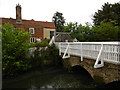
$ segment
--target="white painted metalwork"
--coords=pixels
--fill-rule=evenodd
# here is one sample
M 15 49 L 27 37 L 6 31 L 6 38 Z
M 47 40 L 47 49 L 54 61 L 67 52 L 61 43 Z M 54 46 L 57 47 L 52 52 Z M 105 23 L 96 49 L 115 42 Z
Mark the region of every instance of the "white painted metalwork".
M 52 37 L 49 43 L 50 46 L 55 42 L 55 36 L 52 36 Z M 58 35 L 56 37 L 58 37 L 59 33 Z
M 49 43 L 50 47 L 55 41 L 55 37 L 53 35 L 52 38 Z
M 81 45 L 81 61 L 83 61 L 82 49 L 82 42 Z
M 81 61 L 83 61 L 83 57 L 85 58 L 89 58 L 95 60 L 96 60 L 96 62 L 94 66 L 94 68 L 96 68 L 104 66 L 104 62 L 112 63 L 115 64 L 120 65 L 120 42 L 68 42 L 67 43 L 65 42 L 55 42 L 55 44 L 59 49 L 59 53 L 65 53 L 71 55 L 79 56 L 81 57 Z M 99 61 L 101 61 L 100 65 L 99 63 L 98 65 Z M 68 44 L 69 43 L 69 48 L 68 46 L 67 48 Z M 67 50 L 68 48 L 69 50 Z M 69 51 L 69 53 L 67 52 Z
M 104 61 L 101 59 L 100 58 L 101 55 L 103 50 L 103 44 L 101 44 L 101 48 L 99 52 L 98 56 L 94 65 L 94 69 L 95 68 L 103 67 L 104 65 Z M 100 61 L 100 65 L 99 63 Z
M 70 57 L 70 53 L 69 53 L 69 42 L 66 48 L 66 49 L 63 56 L 63 59 L 68 58 Z M 67 54 L 68 54 L 68 55 Z M 67 55 L 67 56 L 66 55 Z
M 60 42 L 58 47 L 59 49 L 59 54 L 60 56 L 62 51 L 60 50 L 62 50 L 61 47 L 61 43 Z

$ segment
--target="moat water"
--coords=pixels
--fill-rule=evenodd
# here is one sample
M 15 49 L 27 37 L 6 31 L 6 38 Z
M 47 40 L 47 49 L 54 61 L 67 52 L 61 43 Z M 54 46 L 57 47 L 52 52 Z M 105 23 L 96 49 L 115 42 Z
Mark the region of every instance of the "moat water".
M 49 68 L 39 69 L 30 71 L 18 76 L 19 77 L 17 77 L 13 79 L 11 79 L 3 80 L 3 90 L 7 88 L 16 88 L 16 90 L 18 89 L 23 90 L 37 90 L 44 89 L 42 88 L 48 89 L 52 88 L 53 90 L 57 90 L 61 88 L 96 88 L 98 85 L 92 78 L 88 73 L 84 72 L 84 70 L 80 71 L 81 70 L 77 70 L 80 68 L 75 68 L 71 71 L 73 72 L 69 72 L 64 69 L 60 68 L 50 67 Z

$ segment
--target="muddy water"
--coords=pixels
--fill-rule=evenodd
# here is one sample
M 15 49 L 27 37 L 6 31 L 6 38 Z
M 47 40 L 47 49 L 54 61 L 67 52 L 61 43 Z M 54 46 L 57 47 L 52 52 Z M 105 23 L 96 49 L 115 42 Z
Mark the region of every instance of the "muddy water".
M 62 88 L 94 88 L 98 85 L 94 82 L 94 80 L 90 77 L 91 76 L 83 72 L 82 73 L 77 70 L 72 72 L 68 72 L 64 69 L 52 67 L 48 67 L 50 68 L 40 69 L 34 70 L 21 75 L 13 79 L 7 80 L 3 80 L 3 89 L 4 90 L 4 88 L 18 88 L 22 90 L 23 87 L 24 89 L 25 90 L 33 90 L 37 88 L 37 89 L 44 88 L 59 88 L 57 89 Z

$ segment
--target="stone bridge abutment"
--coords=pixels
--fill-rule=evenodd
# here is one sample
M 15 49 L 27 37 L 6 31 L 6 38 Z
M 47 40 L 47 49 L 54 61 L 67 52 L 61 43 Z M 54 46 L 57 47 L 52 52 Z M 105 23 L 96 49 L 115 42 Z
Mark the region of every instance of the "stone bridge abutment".
M 80 57 L 74 56 L 70 56 L 69 60 L 71 65 L 71 67 L 78 65 L 79 65 L 88 71 L 88 72 L 95 81 L 99 83 L 106 83 L 104 84 L 110 83 L 115 81 L 119 81 L 120 79 L 120 65 L 116 65 L 114 64 L 104 62 L 104 66 L 100 68 L 94 68 L 95 60 L 91 59 L 84 58 L 82 62 L 80 59 Z

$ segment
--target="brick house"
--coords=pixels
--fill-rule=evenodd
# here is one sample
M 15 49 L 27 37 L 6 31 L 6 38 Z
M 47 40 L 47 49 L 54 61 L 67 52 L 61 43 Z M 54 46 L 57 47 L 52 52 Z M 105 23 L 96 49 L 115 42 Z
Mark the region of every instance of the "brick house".
M 22 19 L 21 14 L 21 5 L 17 4 L 19 5 L 16 5 L 16 19 L 10 18 L 0 18 L 2 21 L 0 24 L 1 25 L 7 23 L 13 24 L 15 28 L 23 28 L 23 29 L 31 34 L 30 40 L 30 44 L 32 42 L 35 42 L 37 40 L 44 40 L 46 37 L 46 39 L 50 39 L 54 34 L 55 30 L 55 26 L 53 22 L 40 21 L 30 20 L 26 20 Z

